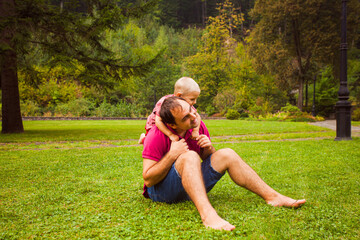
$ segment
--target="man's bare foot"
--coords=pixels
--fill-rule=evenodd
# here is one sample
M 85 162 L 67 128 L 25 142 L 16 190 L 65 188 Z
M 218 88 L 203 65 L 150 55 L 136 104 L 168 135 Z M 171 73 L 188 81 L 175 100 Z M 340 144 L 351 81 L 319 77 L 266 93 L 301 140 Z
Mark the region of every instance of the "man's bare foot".
M 284 196 L 280 194 L 278 194 L 280 195 L 271 200 L 267 201 L 267 204 L 274 206 L 281 206 L 293 208 L 297 208 L 303 205 L 306 201 L 305 199 L 297 200 Z
M 203 223 L 206 227 L 218 230 L 222 230 L 231 231 L 236 228 L 228 222 L 223 219 L 215 212 L 211 214 L 210 214 L 205 218 L 203 219 Z

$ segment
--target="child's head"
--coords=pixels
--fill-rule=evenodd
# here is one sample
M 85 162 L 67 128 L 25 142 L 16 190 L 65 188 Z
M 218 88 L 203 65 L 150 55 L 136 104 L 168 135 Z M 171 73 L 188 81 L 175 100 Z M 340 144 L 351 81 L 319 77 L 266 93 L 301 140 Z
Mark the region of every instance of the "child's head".
M 190 105 L 192 105 L 196 104 L 196 101 L 198 97 L 200 94 L 200 90 L 199 86 L 192 78 L 186 77 L 181 77 L 175 84 L 174 91 L 174 95 L 180 97 L 184 98 Z

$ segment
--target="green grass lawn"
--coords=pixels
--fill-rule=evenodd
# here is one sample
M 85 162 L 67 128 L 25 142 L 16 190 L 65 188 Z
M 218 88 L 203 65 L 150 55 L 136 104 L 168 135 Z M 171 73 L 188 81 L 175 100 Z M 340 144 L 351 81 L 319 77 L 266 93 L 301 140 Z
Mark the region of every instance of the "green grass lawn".
M 267 183 L 280 192 L 295 198 L 307 198 L 307 203 L 299 209 L 277 208 L 266 205 L 261 198 L 233 184 L 227 174 L 209 194 L 210 201 L 222 217 L 237 227 L 232 233 L 205 229 L 192 202 L 173 204 L 156 203 L 142 197 L 142 161 L 141 156 L 142 146 L 136 144 L 137 136 L 143 131 L 144 121 L 42 121 L 24 122 L 26 132 L 22 134 L 8 135 L 0 135 L 0 239 L 234 239 L 239 238 L 262 239 L 359 239 L 360 207 L 360 138 L 354 136 L 352 141 L 334 141 L 334 131 L 302 123 L 257 122 L 218 120 L 207 120 L 206 123 L 213 138 L 216 149 L 230 147 L 240 154 L 259 174 Z

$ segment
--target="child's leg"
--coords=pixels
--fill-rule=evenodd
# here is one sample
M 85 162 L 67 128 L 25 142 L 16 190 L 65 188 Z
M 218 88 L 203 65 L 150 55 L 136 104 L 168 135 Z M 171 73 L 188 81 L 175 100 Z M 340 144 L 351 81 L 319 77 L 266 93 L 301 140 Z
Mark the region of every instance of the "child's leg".
M 145 139 L 145 135 L 146 136 L 143 132 L 140 136 L 139 140 L 138 141 L 139 144 L 143 144 Z
M 139 144 L 143 144 L 146 136 L 148 134 L 149 130 L 147 129 L 146 128 L 146 133 L 145 134 L 143 133 L 141 134 L 138 142 Z

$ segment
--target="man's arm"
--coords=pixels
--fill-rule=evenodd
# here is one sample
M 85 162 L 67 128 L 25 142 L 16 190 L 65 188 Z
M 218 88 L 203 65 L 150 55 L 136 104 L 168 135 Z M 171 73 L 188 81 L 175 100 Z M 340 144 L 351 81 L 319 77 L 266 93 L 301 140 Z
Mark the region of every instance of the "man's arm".
M 210 140 L 207 135 L 202 134 L 196 139 L 198 142 L 197 144 L 200 146 L 201 150 L 200 156 L 204 161 L 208 156 L 216 151 L 212 144 Z
M 188 151 L 188 147 L 184 139 L 179 140 L 181 141 L 172 142 L 171 145 L 169 152 L 158 162 L 148 159 L 144 158 L 143 161 L 143 176 L 144 182 L 147 187 L 150 187 L 158 183 L 165 178 L 170 169 L 172 165 L 181 154 L 187 151 Z

